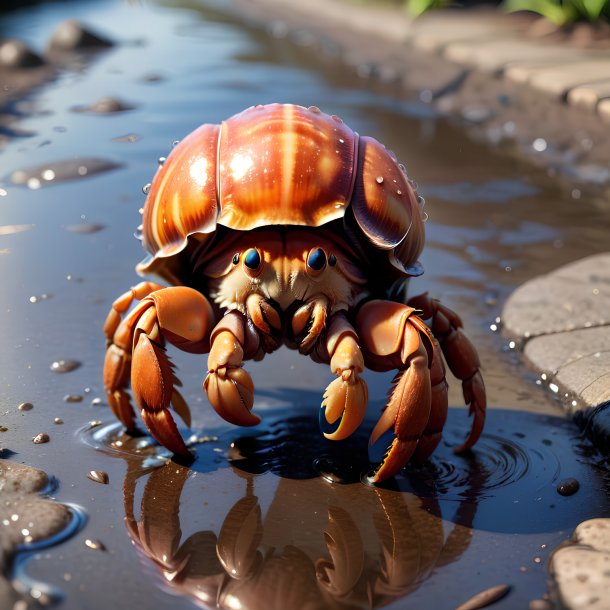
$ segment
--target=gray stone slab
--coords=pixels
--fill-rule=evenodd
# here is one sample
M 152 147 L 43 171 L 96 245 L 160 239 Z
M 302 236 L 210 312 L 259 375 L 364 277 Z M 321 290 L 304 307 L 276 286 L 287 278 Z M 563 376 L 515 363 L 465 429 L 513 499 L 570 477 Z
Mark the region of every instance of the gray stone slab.
M 514 291 L 507 301 L 502 314 L 503 326 L 506 332 L 514 337 L 527 339 L 534 336 L 596 326 L 610 325 L 610 252 L 589 257 L 563 267 L 547 275 L 536 278 L 527 282 Z
M 484 72 L 501 73 L 507 66 L 525 62 L 531 62 L 533 57 L 537 62 L 546 61 L 552 62 L 569 61 L 574 57 L 574 50 L 558 45 L 543 45 L 531 42 L 511 33 L 501 36 L 500 40 L 496 38 L 489 40 L 466 40 L 448 44 L 444 51 L 444 56 L 453 61 L 475 66 Z
M 554 587 L 554 595 L 560 607 L 571 610 L 610 610 L 610 519 L 601 518 L 584 521 L 576 528 L 570 543 L 554 551 L 550 559 L 549 568 Z
M 532 64 L 514 65 L 506 68 L 506 77 L 515 82 L 527 83 L 531 86 L 555 97 L 563 97 L 571 89 L 577 86 L 610 78 L 610 54 L 605 52 L 593 56 L 583 55 L 581 59 L 567 63 L 563 62 L 553 65 L 548 65 L 544 63 L 540 63 L 536 57 L 532 58 Z M 578 57 L 578 53 L 574 53 L 575 57 Z
M 417 19 L 413 24 L 413 29 L 411 35 L 411 42 L 416 48 L 427 51 L 438 52 L 451 43 L 463 40 L 482 40 L 487 39 L 492 40 L 517 31 L 517 23 L 498 13 L 480 14 L 473 20 L 467 11 L 457 12 L 449 10 L 437 13 L 428 13 Z
M 592 112 L 596 110 L 599 102 L 603 99 L 610 98 L 610 78 L 606 80 L 593 83 L 588 83 L 574 88 L 568 92 L 567 99 L 569 104 Z
M 596 405 L 610 399 L 610 325 L 599 328 L 593 328 L 540 336 L 529 341 L 524 348 L 525 357 L 540 370 L 548 373 L 555 384 L 554 389 L 570 393 L 589 405 Z

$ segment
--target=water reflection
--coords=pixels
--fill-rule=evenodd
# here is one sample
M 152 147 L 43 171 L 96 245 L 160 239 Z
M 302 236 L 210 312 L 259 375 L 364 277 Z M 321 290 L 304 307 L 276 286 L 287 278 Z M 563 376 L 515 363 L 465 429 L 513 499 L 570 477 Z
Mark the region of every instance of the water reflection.
M 280 478 L 268 509 L 263 511 L 257 491 L 258 476 L 233 467 L 233 473 L 242 479 L 242 497 L 231 505 L 218 530 L 197 530 L 183 540 L 182 520 L 191 519 L 182 501 L 182 493 L 194 478 L 190 469 L 171 462 L 154 470 L 143 470 L 132 464 L 128 470 L 124 484 L 124 504 L 128 533 L 141 552 L 154 563 L 167 586 L 207 607 L 256 609 L 293 608 L 375 608 L 385 606 L 419 587 L 432 573 L 458 559 L 468 547 L 472 536 L 471 524 L 453 525 L 446 536 L 438 502 L 432 498 L 423 499 L 411 494 L 360 485 L 333 485 L 318 477 L 306 480 Z M 135 513 L 136 487 L 144 481 L 139 518 Z M 476 504 L 469 504 L 470 521 L 476 511 Z M 218 493 L 218 488 L 211 487 L 207 493 Z

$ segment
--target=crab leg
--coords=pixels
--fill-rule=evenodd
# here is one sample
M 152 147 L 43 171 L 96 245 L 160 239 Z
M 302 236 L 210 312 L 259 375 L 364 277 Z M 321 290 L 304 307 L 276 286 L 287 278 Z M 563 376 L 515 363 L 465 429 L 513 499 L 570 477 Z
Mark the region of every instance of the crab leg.
M 329 384 L 325 391 L 321 407 L 323 415 L 328 423 L 333 424 L 340 419 L 338 427 L 331 433 L 324 433 L 325 437 L 331 440 L 341 440 L 346 438 L 356 430 L 364 418 L 368 400 L 368 389 L 365 381 L 358 376 L 364 371 L 364 363 L 356 332 L 342 313 L 333 316 L 327 330 L 326 345 L 330 359 L 330 369 L 338 377 Z
M 453 374 L 462 381 L 462 388 L 465 401 L 469 406 L 469 415 L 474 415 L 470 432 L 465 442 L 453 451 L 459 453 L 468 450 L 475 444 L 482 432 L 485 420 L 486 406 L 486 396 L 484 384 L 480 371 L 480 362 L 476 349 L 461 329 L 463 325 L 459 316 L 453 311 L 425 293 L 409 300 L 408 304 L 422 312 L 421 317 L 426 320 L 431 319 L 430 326 L 432 332 L 439 342 L 448 365 Z
M 206 353 L 209 349 L 209 334 L 213 318 L 213 311 L 207 299 L 195 290 L 183 286 L 154 290 L 147 296 L 118 324 L 107 349 L 104 367 L 104 382 L 109 404 L 117 417 L 129 430 L 135 427 L 133 410 L 126 390 L 130 376 L 134 399 L 139 407 L 143 421 L 153 436 L 163 445 L 175 453 L 188 454 L 187 449 L 168 410 L 170 405 L 190 425 L 190 413 L 184 400 L 174 386 L 180 385 L 173 372 L 173 368 L 164 348 L 166 340 L 184 351 L 195 353 Z M 112 323 L 107 326 L 108 331 L 112 328 Z
M 212 332 L 210 353 L 208 359 L 208 373 L 203 386 L 213 407 L 221 417 L 233 424 L 243 426 L 252 426 L 260 423 L 260 418 L 251 413 L 254 399 L 254 386 L 250 375 L 242 368 L 244 357 L 250 358 L 259 353 L 260 341 L 257 331 L 247 325 L 245 317 L 237 311 L 233 311 L 223 317 Z
M 382 462 L 373 475 L 372 481 L 376 483 L 395 475 L 409 460 L 417 448 L 418 443 L 428 424 L 431 412 L 432 392 L 430 377 L 429 363 L 433 357 L 434 347 L 427 328 L 415 313 L 413 308 L 394 302 L 376 300 L 368 302 L 360 309 L 356 317 L 356 329 L 362 342 L 365 364 L 373 370 L 384 371 L 395 368 L 399 370 L 386 407 L 372 432 L 371 443 L 375 443 L 386 431 L 393 427 L 395 436 Z

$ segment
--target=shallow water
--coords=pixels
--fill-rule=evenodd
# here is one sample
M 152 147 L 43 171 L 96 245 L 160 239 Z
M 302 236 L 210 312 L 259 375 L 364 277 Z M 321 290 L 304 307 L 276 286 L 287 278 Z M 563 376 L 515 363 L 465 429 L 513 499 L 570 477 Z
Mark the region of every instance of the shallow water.
M 503 605 L 541 595 L 545 588 L 544 554 L 584 518 L 610 514 L 595 457 L 582 457 L 573 428 L 561 419 L 559 406 L 539 387 L 500 335 L 489 330 L 509 292 L 523 281 L 568 261 L 606 249 L 610 219 L 586 195 L 560 190 L 546 173 L 465 139 L 462 133 L 419 103 L 403 103 L 389 91 L 375 92 L 332 59 L 318 57 L 287 40 L 278 40 L 210 10 L 112 2 L 54 3 L 2 16 L 0 34 L 18 35 L 40 50 L 59 21 L 77 16 L 120 43 L 113 49 L 88 58 L 19 105 L 19 128 L 35 135 L 11 140 L 2 152 L 0 195 L 0 337 L 0 407 L 3 413 L 0 445 L 17 453 L 12 458 L 42 468 L 58 479 L 56 498 L 84 506 L 90 517 L 85 530 L 53 550 L 34 554 L 28 564 L 28 573 L 65 591 L 64 607 L 133 606 L 156 608 L 170 602 L 190 608 L 193 582 L 163 576 L 158 556 L 201 551 L 192 573 L 209 575 L 204 595 L 213 595 L 219 568 L 213 549 L 225 523 L 244 549 L 243 569 L 265 590 L 268 566 L 276 568 L 283 553 L 292 556 L 291 570 L 322 584 L 314 591 L 328 601 L 332 572 L 322 532 L 341 521 L 351 544 L 361 537 L 365 565 L 352 604 L 364 604 L 366 587 L 380 587 L 378 606 L 415 607 L 440 595 L 456 604 L 488 586 L 507 581 L 515 587 Z M 445 445 L 430 468 L 399 479 L 400 490 L 376 491 L 359 482 L 366 463 L 349 469 L 343 455 L 366 455 L 366 430 L 349 445 L 330 445 L 318 435 L 315 420 L 322 391 L 331 378 L 326 369 L 286 350 L 248 367 L 257 386 L 257 410 L 266 418 L 264 432 L 256 439 L 221 424 L 201 393 L 206 359 L 175 353 L 197 434 L 219 437 L 197 445 L 198 457 L 191 472 L 176 464 L 177 483 L 168 482 L 174 464 L 149 471 L 159 460 L 107 447 L 104 438 L 79 431 L 94 419 L 105 423 L 92 429 L 113 434 L 112 417 L 102 398 L 103 321 L 113 299 L 139 280 L 132 269 L 144 255 L 134 235 L 144 197 L 142 190 L 173 143 L 202 122 L 217 122 L 250 105 L 275 101 L 314 105 L 341 116 L 355 131 L 381 139 L 406 165 L 427 200 L 428 244 L 423 260 L 427 274 L 412 283 L 412 293 L 428 290 L 460 313 L 482 356 L 491 412 L 485 436 L 470 460 L 455 457 Z M 380 549 L 406 528 L 405 536 L 429 529 L 437 555 L 418 560 L 398 545 L 392 566 L 383 573 Z M 163 519 L 167 505 L 127 514 L 122 502 L 133 493 L 138 508 L 147 489 L 154 498 L 156 488 L 170 489 L 180 508 L 179 523 Z M 133 108 L 109 114 L 74 111 L 111 95 Z M 391 375 L 370 375 L 371 414 L 379 409 Z M 466 433 L 466 413 L 455 410 L 447 426 L 446 442 L 453 445 Z M 281 452 L 304 436 L 312 447 L 304 464 L 294 464 Z M 243 595 L 251 606 L 264 595 L 248 580 L 226 587 L 227 596 Z M 561 478 L 578 477 L 582 488 L 573 496 L 561 497 L 555 489 Z M 99 485 L 86 477 L 91 469 L 108 472 L 109 485 Z M 58 361 L 81 363 L 76 369 L 57 375 L 50 367 Z M 231 524 L 237 514 L 253 525 L 242 535 Z M 362 504 L 369 525 L 361 525 L 351 511 Z M 460 406 L 460 386 L 452 383 L 451 405 Z M 51 442 L 35 446 L 30 439 L 45 431 Z M 103 542 L 105 552 L 85 546 L 86 538 Z M 26 400 L 35 406 L 25 413 L 16 407 Z M 327 478 L 347 479 L 348 485 L 328 484 Z M 226 566 L 236 561 L 234 549 L 227 552 Z M 265 527 L 259 532 L 257 501 Z M 510 413 L 505 410 L 526 410 L 540 415 Z M 276 525 L 288 516 L 291 528 Z M 240 453 L 227 451 L 234 440 Z

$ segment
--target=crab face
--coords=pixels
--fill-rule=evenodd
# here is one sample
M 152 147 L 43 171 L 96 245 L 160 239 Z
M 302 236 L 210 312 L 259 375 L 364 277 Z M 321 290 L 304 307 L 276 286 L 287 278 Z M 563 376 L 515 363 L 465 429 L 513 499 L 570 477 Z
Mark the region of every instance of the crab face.
M 281 233 L 276 231 L 260 230 L 241 234 L 224 247 L 218 257 L 203 268 L 203 273 L 211 278 L 210 295 L 224 309 L 245 311 L 247 297 L 252 294 L 258 294 L 275 304 L 282 311 L 319 296 L 326 298 L 333 310 L 346 309 L 353 302 L 354 294 L 366 282 L 366 278 L 344 249 L 318 233 L 296 230 Z

